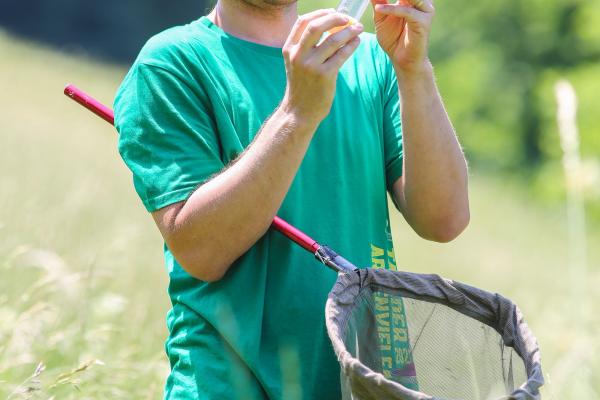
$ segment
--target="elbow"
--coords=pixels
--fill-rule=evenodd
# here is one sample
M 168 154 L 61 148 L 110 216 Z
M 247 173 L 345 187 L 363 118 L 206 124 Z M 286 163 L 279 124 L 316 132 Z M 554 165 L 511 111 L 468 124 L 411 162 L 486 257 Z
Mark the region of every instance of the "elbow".
M 191 220 L 189 216 L 182 215 L 182 209 L 186 202 L 180 202 L 151 213 L 169 250 L 178 264 L 191 276 L 199 280 L 207 282 L 216 282 L 222 279 L 239 254 L 234 258 L 234 252 L 227 248 L 227 241 L 218 238 L 208 226 L 192 226 Z
M 190 257 L 178 257 L 174 254 L 176 259 L 180 265 L 188 274 L 197 279 L 206 282 L 218 282 L 224 277 L 231 264 L 212 258 L 198 256 Z
M 449 243 L 455 239 L 465 230 L 468 225 L 468 221 L 460 224 L 453 224 L 447 225 L 436 230 L 432 236 L 430 240 L 439 243 Z
M 185 271 L 193 277 L 199 280 L 206 282 L 212 283 L 220 281 L 224 277 L 227 270 L 226 268 L 212 267 L 199 268 L 192 264 L 185 264 L 187 265 L 180 264 Z
M 186 249 L 181 246 L 172 246 L 167 245 L 171 251 L 176 261 L 188 274 L 197 279 L 206 282 L 218 282 L 223 278 L 231 265 L 232 261 L 213 255 L 212 251 L 195 248 Z
M 452 241 L 458 237 L 467 227 L 470 221 L 470 213 L 468 208 L 463 211 L 442 216 L 431 222 L 430 228 L 421 232 L 418 232 L 420 236 L 428 240 L 440 243 L 447 243 Z

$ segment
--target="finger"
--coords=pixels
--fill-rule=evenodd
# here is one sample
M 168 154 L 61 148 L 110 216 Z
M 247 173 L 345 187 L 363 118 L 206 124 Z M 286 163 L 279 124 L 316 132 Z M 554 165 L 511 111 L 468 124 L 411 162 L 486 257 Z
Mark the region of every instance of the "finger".
M 352 18 L 349 18 L 349 20 L 346 24 L 339 26 L 337 26 L 327 31 L 328 34 L 331 35 L 340 31 L 344 29 L 357 22 L 357 21 Z
M 319 17 L 309 22 L 300 39 L 299 44 L 304 51 L 315 47 L 325 32 L 335 27 L 347 24 L 350 20 L 348 16 L 340 13 L 334 13 Z
M 375 23 L 383 18 L 385 18 L 385 16 L 378 13 L 377 14 L 376 8 L 377 4 L 384 4 L 382 5 L 388 4 L 388 1 L 386 0 L 370 0 L 374 10 L 375 11 L 374 15 Z
M 375 11 L 380 14 L 398 17 L 403 18 L 411 22 L 424 22 L 425 13 L 412 7 L 409 7 L 392 4 L 377 4 L 375 7 Z
M 373 7 L 374 7 L 378 4 L 384 4 L 382 5 L 388 4 L 388 1 L 386 0 L 370 0 Z
M 339 70 L 342 66 L 350 57 L 354 52 L 360 43 L 360 37 L 356 36 L 344 46 L 338 49 L 324 64 L 326 67 L 330 67 L 336 69 L 334 70 Z
M 426 13 L 430 13 L 434 11 L 433 4 L 428 0 L 409 0 L 409 2 L 414 8 L 418 10 Z
M 338 32 L 331 34 L 317 46 L 314 55 L 315 59 L 320 63 L 322 63 L 329 59 L 337 51 L 363 32 L 364 28 L 361 23 L 355 23 L 345 28 Z
M 302 34 L 309 22 L 315 19 L 328 14 L 335 12 L 335 9 L 319 9 L 303 15 L 299 16 L 291 30 L 288 36 L 287 42 L 294 44 L 298 43 L 300 39 Z

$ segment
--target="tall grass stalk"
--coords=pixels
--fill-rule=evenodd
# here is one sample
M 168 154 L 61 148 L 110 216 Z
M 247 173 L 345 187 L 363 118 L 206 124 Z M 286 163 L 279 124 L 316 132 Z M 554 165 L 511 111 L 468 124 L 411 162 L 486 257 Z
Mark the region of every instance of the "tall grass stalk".
M 579 136 L 576 120 L 577 116 L 577 97 L 573 87 L 567 80 L 560 80 L 555 87 L 555 92 L 557 103 L 557 118 L 560 136 L 560 141 L 563 153 L 563 165 L 566 183 L 568 232 L 570 263 L 570 269 L 572 276 L 573 299 L 580 309 L 586 302 L 586 286 L 588 270 L 587 261 L 587 232 L 582 180 L 582 165 L 580 153 Z
M 569 267 L 571 277 L 571 286 L 573 326 L 585 334 L 586 339 L 590 337 L 588 318 L 589 308 L 587 292 L 588 272 L 586 215 L 583 188 L 583 175 L 579 135 L 577 123 L 577 96 L 575 90 L 570 82 L 566 80 L 560 80 L 555 85 L 555 96 L 557 104 L 557 119 L 563 156 L 562 161 L 565 176 L 567 221 L 568 229 Z M 573 371 L 577 371 L 578 380 L 582 383 L 581 388 L 590 387 L 586 394 L 582 393 L 586 398 L 597 397 L 597 394 L 592 394 L 590 372 L 588 366 L 590 362 L 589 358 L 594 346 L 589 340 L 582 340 L 572 345 L 570 352 L 557 367 L 562 372 L 557 375 L 560 387 L 568 383 L 566 377 L 573 376 Z M 560 366 L 570 364 L 573 368 L 565 369 Z

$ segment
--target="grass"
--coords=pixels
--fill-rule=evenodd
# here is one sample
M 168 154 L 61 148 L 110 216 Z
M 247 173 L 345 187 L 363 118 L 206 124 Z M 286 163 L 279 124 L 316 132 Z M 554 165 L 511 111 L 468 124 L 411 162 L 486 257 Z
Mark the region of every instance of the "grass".
M 0 39 L 3 119 L 0 123 L 0 238 L 0 398 L 5 398 L 32 375 L 41 361 L 46 368 L 38 377 L 40 390 L 13 394 L 13 398 L 159 398 L 168 369 L 162 348 L 166 336 L 165 317 L 168 306 L 166 274 L 162 265 L 160 237 L 134 194 L 129 175 L 117 156 L 113 131 L 104 121 L 94 118 L 62 96 L 62 87 L 70 81 L 77 82 L 109 104 L 125 69 L 71 57 L 19 42 L 1 34 Z M 36 386 L 31 380 L 20 389 Z M 69 375 L 80 367 L 84 370 Z
M 0 398 L 21 399 L 160 398 L 168 367 L 162 346 L 167 333 L 164 320 L 168 305 L 166 273 L 162 267 L 161 238 L 133 191 L 130 176 L 117 155 L 112 128 L 61 96 L 65 83 L 74 82 L 109 105 L 126 69 L 45 49 L 0 33 L 0 63 L 2 118 L 0 122 L 0 366 Z M 592 290 L 600 284 L 600 251 L 591 245 L 587 300 L 576 303 L 569 275 L 565 212 L 562 208 L 544 208 L 531 200 L 525 188 L 504 178 L 482 175 L 472 171 L 472 224 L 464 235 L 448 246 L 432 244 L 417 238 L 397 215 L 392 217 L 398 266 L 406 270 L 436 273 L 506 295 L 518 303 L 540 342 L 547 380 L 545 399 L 600 399 L 599 318 L 591 306 L 600 302 L 600 296 Z M 589 243 L 599 243 L 598 229 L 591 228 Z

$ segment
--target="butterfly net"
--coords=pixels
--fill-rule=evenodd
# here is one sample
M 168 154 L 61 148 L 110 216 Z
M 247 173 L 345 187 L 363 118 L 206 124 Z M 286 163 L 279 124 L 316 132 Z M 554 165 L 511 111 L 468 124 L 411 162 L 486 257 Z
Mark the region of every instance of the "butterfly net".
M 538 345 L 517 307 L 507 298 L 437 276 L 383 270 L 366 269 L 341 275 L 329 295 L 326 307 L 326 320 L 328 333 L 341 366 L 342 395 L 344 400 L 390 399 L 409 400 L 417 399 L 478 400 L 507 399 L 540 399 L 539 389 L 543 382 Z

